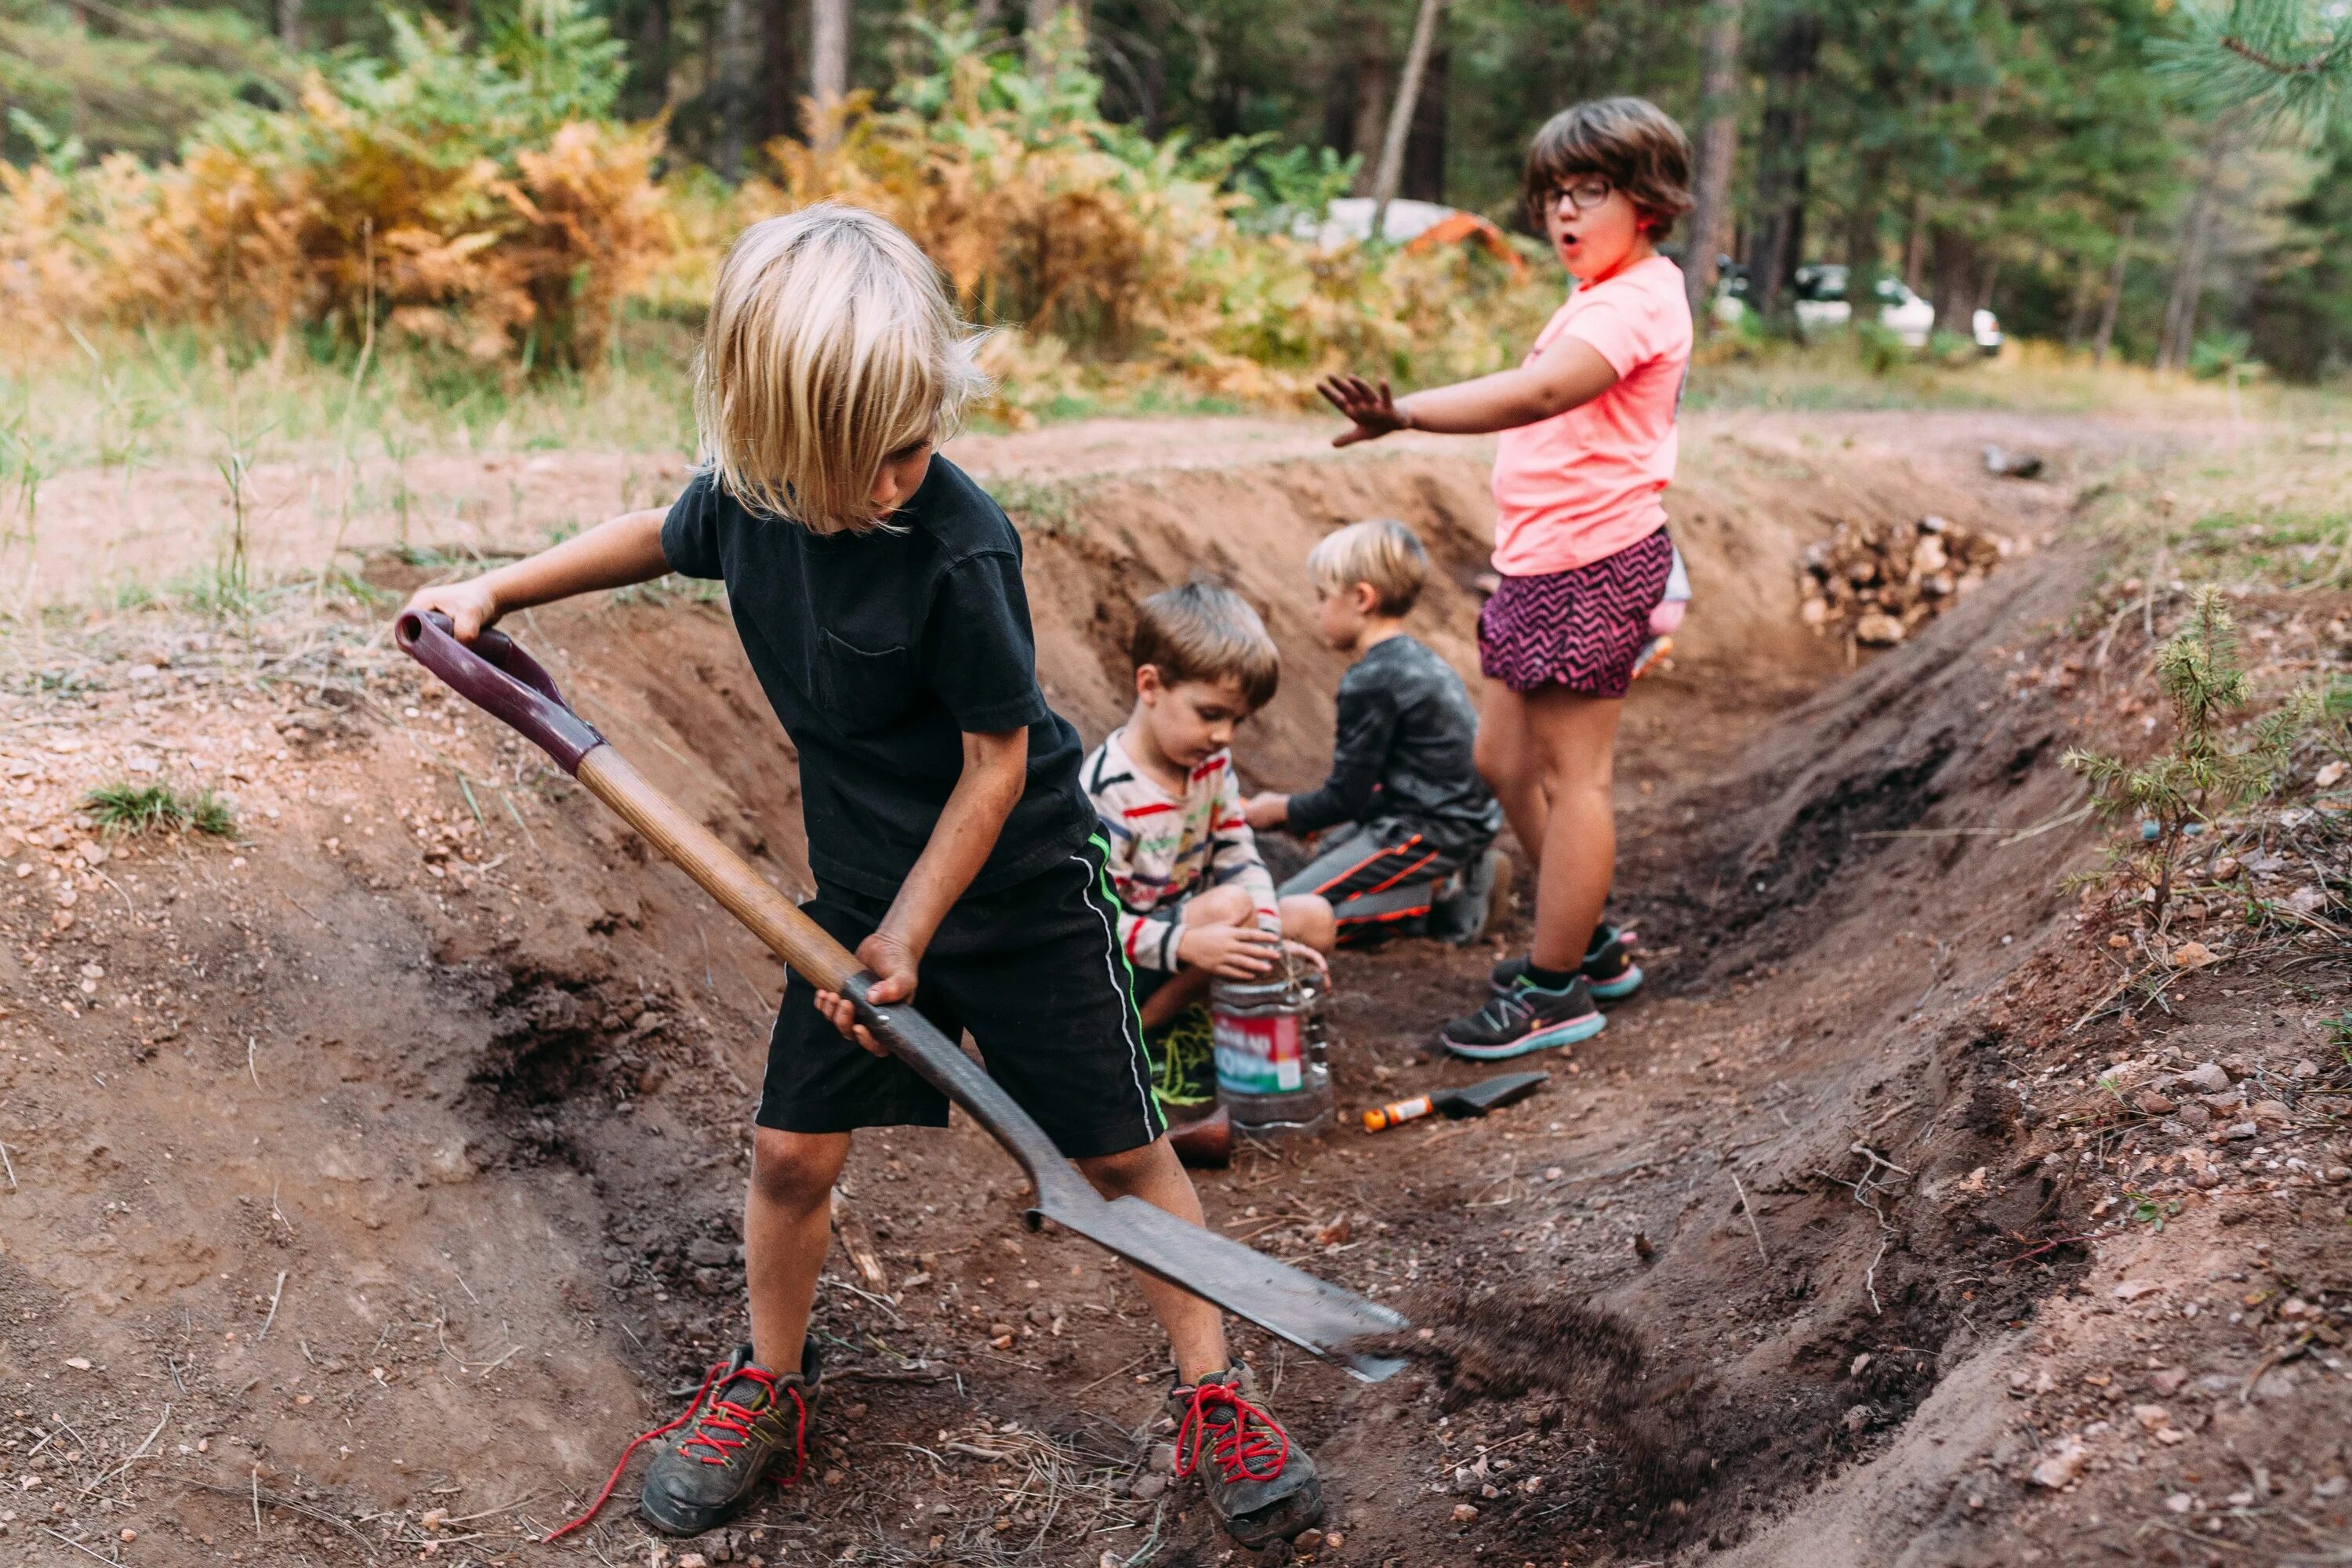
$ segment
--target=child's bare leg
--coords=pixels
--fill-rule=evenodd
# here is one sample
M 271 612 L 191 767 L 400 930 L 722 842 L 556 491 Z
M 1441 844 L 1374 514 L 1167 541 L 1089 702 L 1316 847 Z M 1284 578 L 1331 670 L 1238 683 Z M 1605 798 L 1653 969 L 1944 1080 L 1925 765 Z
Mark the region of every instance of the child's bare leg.
M 1612 791 L 1614 739 L 1622 703 L 1549 688 L 1523 699 L 1532 739 L 1539 749 L 1549 799 L 1537 881 L 1536 928 L 1531 956 L 1538 968 L 1562 972 L 1578 971 L 1603 909 L 1614 872 L 1614 832 Z
M 781 1374 L 799 1372 L 815 1287 L 830 1245 L 831 1194 L 853 1141 L 848 1133 L 806 1134 L 756 1128 L 744 1226 L 747 1281 L 756 1363 Z
M 1322 896 L 1311 893 L 1288 895 L 1278 901 L 1283 937 L 1328 956 L 1335 948 L 1337 936 L 1336 919 L 1331 904 Z
M 1197 966 L 1187 966 L 1181 969 L 1140 1006 L 1141 1021 L 1146 1030 L 1160 1028 L 1173 1021 L 1185 1008 L 1204 995 L 1213 976 Z M 1181 922 L 1187 928 L 1218 924 L 1243 925 L 1255 921 L 1255 905 L 1249 894 L 1239 887 L 1230 885 L 1207 890 L 1184 902 Z
M 1196 1192 L 1165 1136 L 1148 1145 L 1117 1154 L 1079 1160 L 1074 1163 L 1105 1198 L 1134 1195 L 1196 1226 L 1205 1222 Z M 1224 1370 L 1230 1364 L 1221 1314 L 1214 1306 L 1154 1276 L 1137 1269 L 1136 1279 L 1159 1321 L 1169 1334 L 1179 1383 L 1192 1384 L 1205 1374 Z
M 1538 885 L 1550 818 L 1542 754 L 1530 730 L 1535 721 L 1530 699 L 1493 679 L 1484 683 L 1474 753 L 1475 767 L 1503 807 L 1507 821 L 1531 863 L 1523 869 L 1528 885 Z

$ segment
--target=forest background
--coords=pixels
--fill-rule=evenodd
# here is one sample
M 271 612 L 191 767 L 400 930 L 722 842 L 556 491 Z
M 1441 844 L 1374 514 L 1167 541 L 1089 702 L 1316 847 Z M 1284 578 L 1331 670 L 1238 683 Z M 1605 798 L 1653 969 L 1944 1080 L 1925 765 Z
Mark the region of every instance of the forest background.
M 1718 361 L 1802 342 L 1792 286 L 1801 263 L 1844 262 L 1855 299 L 1893 276 L 1935 304 L 1938 335 L 1915 354 L 1867 323 L 1837 336 L 1849 360 L 1880 375 L 1913 363 L 1963 364 L 1977 309 L 2056 355 L 2212 377 L 2327 381 L 2352 362 L 2352 126 L 2307 94 L 2352 68 L 2352 26 L 2339 5 L 2271 0 L 432 0 L 419 8 L 372 0 L 0 0 L 0 297 L 11 319 L 0 452 L 26 502 L 46 464 L 115 459 L 162 421 L 155 395 L 263 360 L 349 381 L 342 402 L 302 395 L 270 420 L 278 437 L 321 434 L 373 385 L 372 423 L 403 401 L 494 412 L 551 379 L 682 370 L 717 257 L 741 224 L 826 195 L 877 207 L 917 235 L 987 325 L 1003 421 L 1113 407 L 1302 404 L 1318 374 L 1344 365 L 1420 383 L 1509 363 L 1560 293 L 1516 200 L 1523 146 L 1547 115 L 1579 98 L 1638 91 L 1683 119 L 1698 147 L 1700 205 L 1677 246 L 1704 294 L 1725 260 L 1748 307 L 1710 350 Z M 1482 215 L 1511 237 L 1500 247 L 1331 244 L 1317 223 L 1346 194 L 1439 202 Z M 89 417 L 40 437 L 46 384 L 60 366 L 84 376 Z

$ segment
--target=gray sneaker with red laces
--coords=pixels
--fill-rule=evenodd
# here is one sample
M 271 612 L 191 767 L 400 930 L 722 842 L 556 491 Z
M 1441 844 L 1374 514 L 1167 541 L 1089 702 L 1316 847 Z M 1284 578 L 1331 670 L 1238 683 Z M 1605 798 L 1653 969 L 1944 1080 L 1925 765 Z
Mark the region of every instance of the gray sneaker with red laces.
M 1213 1512 L 1235 1542 L 1255 1551 L 1278 1539 L 1286 1541 L 1321 1521 L 1323 1511 L 1319 1480 L 1312 1458 L 1256 1399 L 1253 1373 L 1245 1366 L 1203 1377 L 1197 1384 L 1171 1389 L 1167 1408 L 1176 1422 L 1174 1475 L 1200 1474 Z
M 753 1363 L 747 1344 L 713 1371 L 702 1395 L 680 1421 L 684 1434 L 660 1446 L 647 1471 L 640 1500 L 640 1514 L 657 1530 L 675 1536 L 695 1535 L 723 1524 L 753 1502 L 761 1482 L 781 1464 L 790 1467 L 781 1484 L 795 1482 L 805 1459 L 807 1436 L 814 1418 L 821 1381 L 814 1346 L 805 1352 L 801 1373 L 781 1375 Z

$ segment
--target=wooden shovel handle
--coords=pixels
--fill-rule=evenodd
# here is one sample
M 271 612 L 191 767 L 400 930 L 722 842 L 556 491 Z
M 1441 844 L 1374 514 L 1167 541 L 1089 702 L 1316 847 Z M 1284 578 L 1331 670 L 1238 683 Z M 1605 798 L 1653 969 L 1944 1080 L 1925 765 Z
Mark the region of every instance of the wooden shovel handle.
M 860 963 L 853 955 L 669 797 L 652 785 L 610 744 L 590 750 L 578 763 L 577 779 L 702 887 L 795 972 L 821 989 L 861 997 Z

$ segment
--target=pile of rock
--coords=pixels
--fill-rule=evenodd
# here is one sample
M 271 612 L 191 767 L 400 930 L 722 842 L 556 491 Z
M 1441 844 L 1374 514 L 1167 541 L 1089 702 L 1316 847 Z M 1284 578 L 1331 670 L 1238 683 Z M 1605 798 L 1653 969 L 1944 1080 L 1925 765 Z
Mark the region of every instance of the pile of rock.
M 1819 635 L 1845 634 L 1864 646 L 1893 647 L 1957 598 L 1976 587 L 2004 559 L 2027 548 L 2022 542 L 1966 528 L 1931 514 L 1910 523 L 1840 523 L 1832 538 L 1808 547 L 1800 584 L 1802 619 Z

